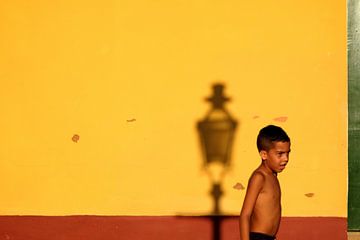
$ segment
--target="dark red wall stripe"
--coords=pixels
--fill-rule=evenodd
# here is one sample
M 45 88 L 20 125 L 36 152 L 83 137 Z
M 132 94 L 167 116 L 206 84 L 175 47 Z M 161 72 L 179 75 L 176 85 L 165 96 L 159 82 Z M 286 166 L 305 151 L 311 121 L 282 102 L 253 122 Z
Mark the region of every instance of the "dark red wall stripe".
M 102 216 L 0 216 L 0 240 L 124 240 L 213 240 L 213 218 L 208 216 L 198 217 L 179 217 L 175 216 L 157 217 Z M 335 217 L 284 217 L 282 222 L 278 236 L 278 240 L 347 240 L 347 219 Z M 233 216 L 225 216 L 220 218 L 221 226 L 220 230 L 221 234 L 221 240 L 239 240 L 238 218 Z

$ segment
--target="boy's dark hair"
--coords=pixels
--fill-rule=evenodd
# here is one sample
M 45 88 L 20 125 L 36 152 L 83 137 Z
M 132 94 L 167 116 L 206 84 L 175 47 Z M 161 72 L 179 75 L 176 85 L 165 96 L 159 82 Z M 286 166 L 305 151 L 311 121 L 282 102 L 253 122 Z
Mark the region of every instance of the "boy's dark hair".
M 290 139 L 284 130 L 280 127 L 272 125 L 268 125 L 260 130 L 260 131 L 257 138 L 257 146 L 259 153 L 262 149 L 263 150 L 267 151 L 271 149 L 273 142 L 290 142 Z

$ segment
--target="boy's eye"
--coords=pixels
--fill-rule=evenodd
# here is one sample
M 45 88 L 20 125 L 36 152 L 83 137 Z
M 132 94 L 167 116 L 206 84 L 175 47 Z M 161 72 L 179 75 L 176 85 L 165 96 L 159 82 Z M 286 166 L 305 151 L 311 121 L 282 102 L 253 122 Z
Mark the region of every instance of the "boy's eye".
M 279 158 L 280 157 L 281 157 L 285 155 L 285 154 L 289 155 L 288 154 L 284 152 L 280 152 L 277 154 Z

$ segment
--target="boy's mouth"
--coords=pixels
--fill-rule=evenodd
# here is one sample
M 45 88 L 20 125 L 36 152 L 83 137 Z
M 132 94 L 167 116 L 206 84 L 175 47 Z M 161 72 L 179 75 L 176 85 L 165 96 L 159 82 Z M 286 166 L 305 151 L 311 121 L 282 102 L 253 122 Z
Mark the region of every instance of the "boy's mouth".
M 287 164 L 285 162 L 284 164 L 280 164 L 280 166 L 283 170 L 285 168 Z

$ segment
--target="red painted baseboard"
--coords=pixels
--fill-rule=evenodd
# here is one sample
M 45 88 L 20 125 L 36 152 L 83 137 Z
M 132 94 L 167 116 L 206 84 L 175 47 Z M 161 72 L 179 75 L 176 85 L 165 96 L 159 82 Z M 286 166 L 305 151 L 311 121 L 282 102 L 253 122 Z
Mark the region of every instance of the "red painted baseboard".
M 213 240 L 213 222 L 214 218 L 209 216 L 195 217 L 173 216 L 155 217 L 107 216 L 0 216 L 0 240 Z M 283 217 L 277 240 L 347 240 L 347 219 L 335 217 Z M 238 218 L 233 216 L 224 216 L 219 218 L 221 227 L 220 228 L 221 238 L 218 240 L 239 240 Z

